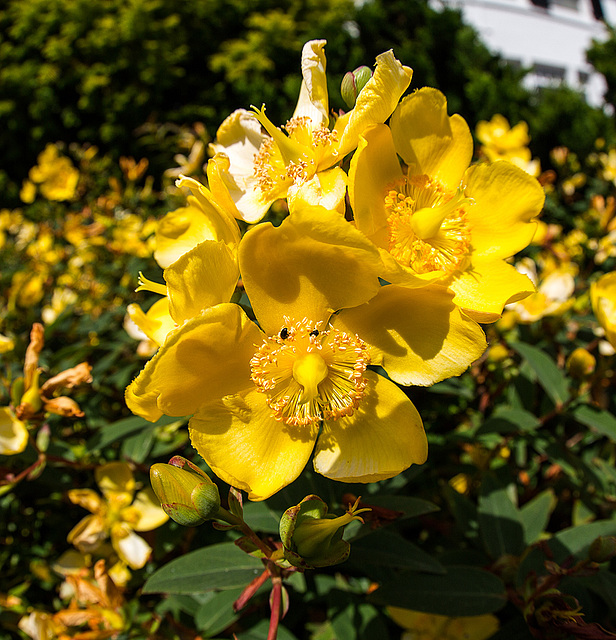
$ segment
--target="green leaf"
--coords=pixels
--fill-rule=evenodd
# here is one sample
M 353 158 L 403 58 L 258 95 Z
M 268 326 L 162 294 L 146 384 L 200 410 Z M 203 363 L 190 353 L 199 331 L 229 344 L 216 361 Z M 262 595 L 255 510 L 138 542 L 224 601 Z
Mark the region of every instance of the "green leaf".
M 601 520 L 565 529 L 557 533 L 548 543 L 548 545 L 554 554 L 554 559 L 558 562 L 564 560 L 569 556 L 580 557 L 586 553 L 589 546 L 598 536 L 616 536 L 616 519 L 609 520 Z
M 499 407 L 494 412 L 477 430 L 476 435 L 481 435 L 491 433 L 501 433 L 532 432 L 541 425 L 538 419 L 534 414 L 522 409 L 510 407 Z
M 507 554 L 520 555 L 524 548 L 524 531 L 521 517 L 518 509 L 511 500 L 507 488 L 498 482 L 494 476 L 487 475 L 482 482 L 478 506 L 479 531 L 485 547 L 490 556 L 495 559 Z
M 547 489 L 536 496 L 522 507 L 520 514 L 524 532 L 524 542 L 528 547 L 538 541 L 547 526 L 550 516 L 557 503 L 557 499 L 552 489 Z
M 211 637 L 221 632 L 236 620 L 240 615 L 233 610 L 233 603 L 237 600 L 243 589 L 235 589 L 231 590 L 221 591 L 216 593 L 210 592 L 211 597 L 204 603 L 199 608 L 195 616 L 195 623 L 199 631 L 207 637 Z
M 468 566 L 453 566 L 447 568 L 447 575 L 433 575 L 410 572 L 399 575 L 392 581 L 385 583 L 367 598 L 370 602 L 381 605 L 402 607 L 435 614 L 453 616 L 471 616 L 494 612 L 503 607 L 508 602 L 504 583 L 496 576 L 482 569 Z
M 129 435 L 144 429 L 153 429 L 158 426 L 163 426 L 179 420 L 175 417 L 164 416 L 154 423 L 146 421 L 145 419 L 137 416 L 122 419 L 111 424 L 101 427 L 99 431 L 89 439 L 86 446 L 88 451 L 100 450 L 118 440 L 125 438 Z
M 509 345 L 515 350 L 524 358 L 531 367 L 537 376 L 537 380 L 544 389 L 553 402 L 557 405 L 563 404 L 569 397 L 569 393 L 567 381 L 563 372 L 548 355 L 538 348 L 525 343 L 521 343 L 517 342 Z
M 143 429 L 143 430 L 123 440 L 121 450 L 122 457 L 133 461 L 138 464 L 142 464 L 148 456 L 154 443 L 154 429 Z
M 437 560 L 412 543 L 407 541 L 398 534 L 385 530 L 379 530 L 372 535 L 364 537 L 356 541 L 351 541 L 351 552 L 347 564 L 359 568 L 368 575 L 372 576 L 375 569 L 379 571 L 379 577 L 383 576 L 383 569 L 388 570 L 394 569 L 401 570 L 405 569 L 439 574 L 443 574 L 447 571 Z
M 571 413 L 577 422 L 593 429 L 616 442 L 616 417 L 609 412 L 592 406 L 584 404 L 576 407 Z
M 168 593 L 185 594 L 202 593 L 216 589 L 223 590 L 232 589 L 245 586 L 262 572 L 263 568 L 261 561 L 246 554 L 239 549 L 231 542 L 225 542 L 194 551 L 172 561 L 154 573 L 143 587 L 143 593 Z
M 278 534 L 279 530 L 279 523 L 281 514 L 270 509 L 266 502 L 247 502 L 244 506 L 244 519 L 253 530 L 267 533 Z
M 269 620 L 262 619 L 260 622 L 250 629 L 236 634 L 238 639 L 239 640 L 267 640 L 269 628 Z M 296 636 L 283 626 L 279 625 L 278 627 L 277 640 L 297 640 Z

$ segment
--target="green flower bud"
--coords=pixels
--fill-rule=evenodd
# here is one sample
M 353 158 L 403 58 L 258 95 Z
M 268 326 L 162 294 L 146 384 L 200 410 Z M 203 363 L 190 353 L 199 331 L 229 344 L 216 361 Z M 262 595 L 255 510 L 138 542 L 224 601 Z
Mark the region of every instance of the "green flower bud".
M 612 536 L 605 537 L 600 536 L 590 545 L 588 554 L 591 561 L 599 563 L 607 562 L 616 556 L 616 538 Z
M 185 526 L 195 526 L 216 517 L 220 508 L 220 497 L 218 489 L 206 473 L 190 462 L 179 455 L 171 459 L 169 464 L 158 463 L 153 465 L 150 470 L 150 475 L 152 487 L 161 504 L 162 508 L 174 521 Z
M 319 497 L 315 495 L 309 495 L 297 505 L 286 510 L 281 519 L 280 526 L 280 534 L 284 549 L 285 558 L 293 565 L 302 568 L 313 568 L 333 565 L 343 562 L 348 557 L 350 550 L 350 544 L 342 539 L 344 526 L 355 520 L 363 521 L 357 514 L 370 509 L 357 509 L 359 498 L 355 503 L 343 516 L 337 517 L 327 514 L 328 508 L 325 502 Z
M 341 94 L 343 99 L 350 109 L 354 108 L 358 95 L 372 76 L 372 72 L 370 68 L 366 66 L 360 66 L 360 67 L 351 72 L 347 72 L 343 78 L 341 85 Z
M 11 394 L 11 401 L 14 407 L 18 407 L 21 402 L 22 397 L 24 393 L 25 387 L 24 377 L 18 377 L 12 383 L 10 392 Z

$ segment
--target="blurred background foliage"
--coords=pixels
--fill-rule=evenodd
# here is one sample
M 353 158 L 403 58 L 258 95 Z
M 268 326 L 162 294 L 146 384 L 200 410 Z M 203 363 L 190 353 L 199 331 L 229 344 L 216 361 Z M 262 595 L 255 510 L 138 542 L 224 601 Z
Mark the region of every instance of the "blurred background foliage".
M 177 126 L 202 121 L 211 137 L 231 109 L 265 103 L 272 120 L 284 122 L 292 111 L 300 83 L 296 65 L 304 41 L 323 37 L 338 55 L 330 57 L 328 73 L 331 82 L 332 108 L 345 106 L 336 98 L 343 73 L 362 64 L 372 65 L 377 54 L 393 47 L 397 57 L 415 70 L 411 89 L 427 85 L 439 88 L 448 96 L 451 112 L 458 112 L 472 123 L 500 112 L 511 121 L 526 120 L 533 134 L 535 153 L 547 164 L 550 149 L 561 143 L 583 156 L 592 150 L 596 137 L 613 138 L 615 125 L 601 110 L 589 107 L 580 94 L 564 87 L 531 92 L 521 85 L 525 69 L 514 69 L 489 52 L 456 10 L 432 10 L 424 0 L 375 0 L 358 5 L 348 0 L 107 0 L 7 0 L 0 9 L 0 104 L 2 159 L 0 166 L 0 186 L 8 198 L 17 198 L 18 184 L 47 142 L 92 143 L 117 159 L 120 155 L 148 155 L 154 176 L 170 165 L 175 151 L 172 133 Z M 591 60 L 614 86 L 613 42 L 595 47 Z

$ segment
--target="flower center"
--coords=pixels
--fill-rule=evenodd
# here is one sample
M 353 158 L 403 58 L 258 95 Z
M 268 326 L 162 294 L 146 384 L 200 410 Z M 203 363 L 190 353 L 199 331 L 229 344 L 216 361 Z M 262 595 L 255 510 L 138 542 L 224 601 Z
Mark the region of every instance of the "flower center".
M 405 179 L 402 184 L 389 191 L 385 198 L 385 207 L 388 214 L 389 238 L 389 251 L 398 262 L 420 274 L 435 271 L 443 271 L 448 275 L 467 266 L 470 254 L 470 235 L 466 222 L 466 208 L 473 203 L 472 199 L 465 197 L 460 189 L 454 193 L 446 190 L 441 184 L 425 175 Z
M 367 382 L 363 375 L 369 361 L 367 346 L 358 336 L 342 332 L 335 329 L 319 330 L 320 323 L 314 323 L 306 319 L 296 323 L 285 317 L 285 325 L 277 335 L 267 337 L 251 359 L 251 378 L 259 390 L 267 395 L 267 403 L 272 410 L 274 418 L 290 425 L 306 425 L 326 419 L 333 420 L 353 414 L 365 392 Z
M 315 173 L 319 160 L 328 147 L 338 142 L 337 132 L 329 130 L 326 126 L 314 127 L 308 116 L 291 118 L 283 128 L 287 131 L 288 137 L 279 129 L 266 128 L 272 137 L 263 141 L 254 159 L 254 175 L 261 190 L 267 197 L 273 197 L 283 192 L 293 184 L 300 184 L 310 179 Z M 265 118 L 264 112 L 257 111 L 257 116 L 263 125 L 270 124 Z

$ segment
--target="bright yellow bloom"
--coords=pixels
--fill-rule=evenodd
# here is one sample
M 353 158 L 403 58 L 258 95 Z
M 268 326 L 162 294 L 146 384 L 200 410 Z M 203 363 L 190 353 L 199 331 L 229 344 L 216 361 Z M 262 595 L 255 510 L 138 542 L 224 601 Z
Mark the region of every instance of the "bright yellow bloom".
M 38 164 L 30 170 L 29 175 L 30 181 L 38 185 L 41 193 L 48 200 L 57 201 L 70 200 L 74 196 L 79 179 L 79 172 L 73 165 L 70 159 L 60 155 L 56 146 L 52 144 L 48 144 L 38 157 Z M 25 202 L 32 202 L 32 188 L 25 183 L 22 193 Z
M 28 432 L 25 424 L 15 416 L 12 410 L 8 407 L 0 407 L 0 455 L 13 455 L 21 453 L 26 447 L 28 442 Z
M 535 322 L 544 317 L 560 315 L 569 309 L 576 300 L 573 296 L 575 289 L 575 281 L 574 277 L 577 273 L 577 266 L 572 263 L 566 263 L 558 267 L 543 272 L 541 278 L 538 278 L 535 263 L 530 259 L 524 259 L 517 266 L 518 271 L 527 275 L 538 288 L 536 292 L 522 300 L 513 304 L 509 308 L 516 313 L 518 322 L 526 324 Z
M 187 320 L 167 337 L 167 341 L 127 390 L 126 401 L 133 412 L 155 421 L 163 414 L 179 416 L 193 414 L 189 427 L 192 443 L 215 473 L 228 483 L 248 491 L 251 499 L 262 501 L 298 477 L 315 448 L 314 467 L 320 473 L 335 480 L 368 482 L 391 477 L 426 458 L 427 447 L 421 419 L 406 394 L 392 382 L 368 369 L 368 364 L 381 365 L 392 380 L 401 384 L 429 385 L 462 371 L 485 350 L 485 339 L 479 326 L 459 311 L 445 287 L 426 287 L 416 290 L 393 286 L 381 287 L 377 277 L 379 253 L 364 236 L 338 214 L 317 206 L 297 211 L 276 228 L 269 224 L 257 225 L 244 236 L 239 249 L 240 272 L 258 324 L 251 321 L 241 307 L 231 303 L 214 305 Z M 197 281 L 186 284 L 186 298 L 197 293 Z
M 478 616 L 454 617 L 426 613 L 395 607 L 386 607 L 393 620 L 407 631 L 402 636 L 402 640 L 488 640 L 499 628 L 498 618 L 490 613 Z
M 293 117 L 285 125 L 286 134 L 266 117 L 264 107 L 253 112 L 238 109 L 226 119 L 218 130 L 216 141 L 209 147 L 216 157 L 208 163 L 208 182 L 214 194 L 226 193 L 236 208 L 234 215 L 250 223 L 260 221 L 275 200 L 286 197 L 304 185 L 311 184 L 300 195 L 300 203 L 325 206 L 340 211 L 344 198 L 345 176 L 341 169 L 333 167 L 356 148 L 361 133 L 372 124 L 384 122 L 392 113 L 399 99 L 410 83 L 412 70 L 396 60 L 391 51 L 378 55 L 374 74 L 359 94 L 354 109 L 337 119 L 331 130 L 329 120 L 329 108 L 326 77 L 325 40 L 315 40 L 305 44 L 302 53 L 302 87 Z
M 477 125 L 475 134 L 482 145 L 479 152 L 491 162 L 503 159 L 511 162 L 534 177 L 538 177 L 541 172 L 539 160 L 531 160 L 531 150 L 527 146 L 530 142 L 527 123 L 523 121 L 518 123 L 514 127 L 510 127 L 508 120 L 500 114 L 495 114 L 490 121 L 480 121 Z
M 532 283 L 504 260 L 530 244 L 536 228 L 535 218 L 543 206 L 544 194 L 538 182 L 507 161 L 468 167 L 472 154 L 472 137 L 464 120 L 458 115 L 448 117 L 445 96 L 435 89 L 424 88 L 404 99 L 391 117 L 391 128 L 379 124 L 364 133 L 351 163 L 349 193 L 357 227 L 379 248 L 384 263 L 380 275 L 387 281 L 411 287 L 421 286 L 428 282 L 437 282 L 450 288 L 455 294 L 455 303 L 480 321 L 491 322 L 499 318 L 505 304 L 523 298 L 533 291 Z M 407 174 L 400 168 L 398 153 L 408 166 Z
M 591 284 L 590 293 L 592 308 L 599 323 L 604 330 L 607 339 L 613 347 L 616 347 L 616 272 L 610 272 L 602 276 L 596 281 Z
M 69 500 L 90 511 L 92 515 L 87 516 L 72 529 L 67 539 L 83 553 L 89 553 L 98 549 L 105 540 L 110 536 L 113 548 L 123 562 L 134 569 L 143 568 L 151 553 L 151 548 L 143 538 L 137 535 L 134 531 L 149 531 L 158 527 L 165 523 L 168 517 L 162 509 L 152 490 L 148 488 L 140 491 L 135 495 L 136 484 L 130 467 L 125 462 L 112 462 L 98 468 L 95 473 L 96 481 L 103 495 L 103 499 L 92 489 L 76 489 L 69 491 Z
M 156 249 L 153 256 L 161 268 L 165 268 L 169 266 L 182 255 L 192 249 L 198 244 L 205 241 L 224 242 L 232 251 L 239 242 L 240 232 L 236 221 L 213 197 L 210 191 L 195 180 L 183 176 L 177 182 L 177 186 L 190 188 L 192 195 L 188 196 L 188 206 L 169 212 L 159 221 L 156 230 Z

